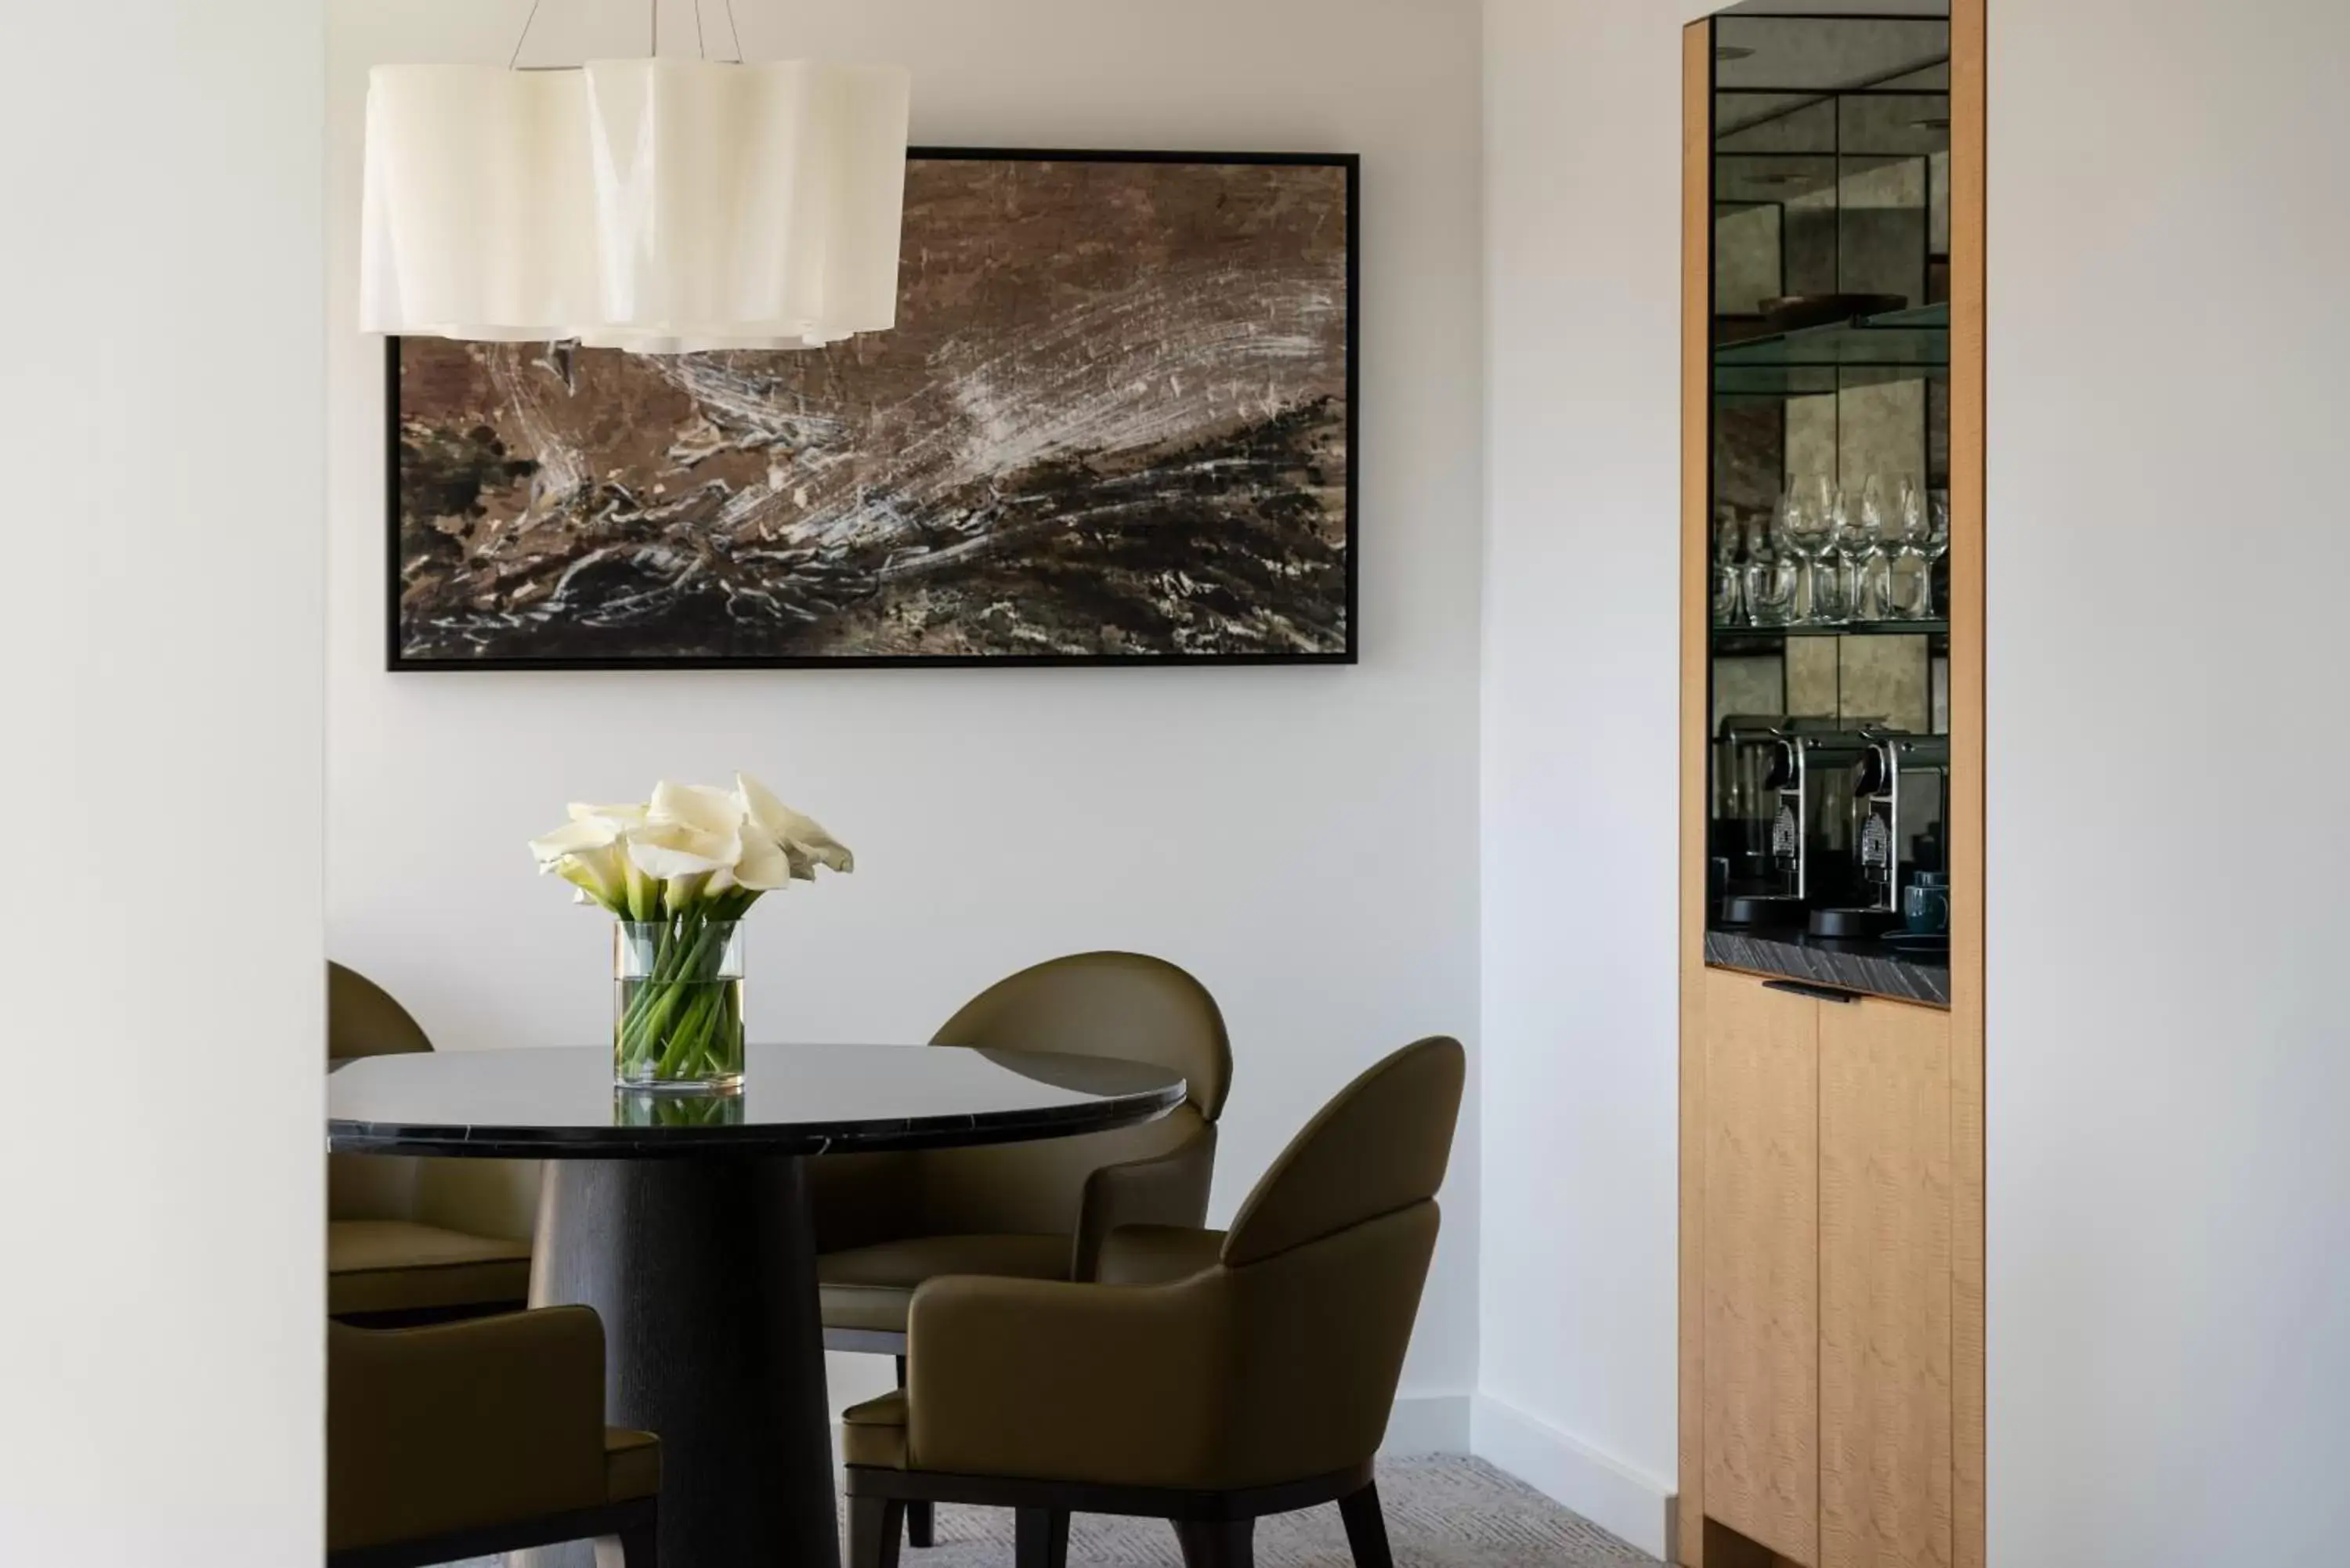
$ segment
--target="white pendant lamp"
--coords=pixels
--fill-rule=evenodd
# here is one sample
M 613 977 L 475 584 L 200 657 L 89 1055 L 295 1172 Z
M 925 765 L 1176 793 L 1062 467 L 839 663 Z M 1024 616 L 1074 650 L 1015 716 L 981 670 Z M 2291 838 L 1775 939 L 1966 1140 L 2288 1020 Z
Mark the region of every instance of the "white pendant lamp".
M 367 108 L 360 289 L 362 330 L 479 340 L 574 340 L 642 353 L 815 347 L 894 325 L 909 107 L 908 76 L 900 68 L 797 62 L 747 64 L 658 58 L 596 61 L 561 71 L 474 66 L 382 66 L 371 71 Z

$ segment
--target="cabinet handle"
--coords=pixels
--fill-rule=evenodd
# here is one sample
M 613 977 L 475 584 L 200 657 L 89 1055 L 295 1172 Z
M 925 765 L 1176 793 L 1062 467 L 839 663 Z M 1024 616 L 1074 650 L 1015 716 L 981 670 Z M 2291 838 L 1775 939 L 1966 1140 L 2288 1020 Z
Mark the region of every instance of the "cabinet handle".
M 1862 993 L 1791 981 L 1775 980 L 1764 981 L 1764 988 L 1835 1003 L 1850 1004 L 1862 1000 Z

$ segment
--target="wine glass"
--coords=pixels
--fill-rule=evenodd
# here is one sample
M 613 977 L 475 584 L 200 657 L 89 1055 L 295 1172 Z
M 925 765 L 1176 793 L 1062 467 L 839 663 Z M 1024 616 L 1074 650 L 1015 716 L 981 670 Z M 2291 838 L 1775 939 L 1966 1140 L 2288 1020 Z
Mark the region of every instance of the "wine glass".
M 1938 610 L 1947 613 L 1948 591 L 1946 583 L 1942 582 L 1941 564 L 1950 550 L 1951 517 L 1950 492 L 1946 489 L 1935 489 L 1929 493 L 1927 514 L 1927 530 L 1922 550 L 1928 561 L 1927 604 L 1929 617 Z
M 1806 479 L 1790 479 L 1783 493 L 1777 509 L 1779 536 L 1794 559 L 1798 580 L 1795 619 L 1802 624 L 1814 624 L 1822 618 L 1815 581 L 1817 562 L 1829 548 L 1832 523 L 1828 511 L 1817 500 L 1817 487 Z
M 1741 530 L 1735 508 L 1725 503 L 1715 508 L 1711 582 L 1711 617 L 1714 626 L 1724 627 L 1737 623 L 1742 595 L 1738 560 Z
M 1838 624 L 1849 617 L 1849 599 L 1836 564 L 1837 493 L 1832 479 L 1815 474 L 1790 483 L 1792 537 L 1804 558 L 1804 623 L 1820 625 Z
M 1926 619 L 1932 614 L 1932 562 L 1924 550 L 1930 532 L 1925 492 L 1913 477 L 1904 475 L 1898 483 L 1885 541 L 1886 618 L 1895 619 Z
M 1889 578 L 1889 550 L 1894 531 L 1893 508 L 1885 477 L 1873 472 L 1864 481 L 1848 545 L 1842 551 L 1852 575 L 1853 615 L 1861 621 L 1881 621 L 1891 618 L 1891 586 Z
M 1744 570 L 1743 591 L 1748 621 L 1755 627 L 1785 627 L 1794 618 L 1798 571 L 1795 555 L 1775 530 L 1773 517 L 1758 512 L 1749 519 L 1747 535 L 1747 560 Z
M 1868 619 L 1868 577 L 1877 543 L 1866 524 L 1867 511 L 1863 494 L 1856 494 L 1848 487 L 1839 486 L 1834 491 L 1832 547 L 1838 565 L 1836 576 L 1842 594 L 1843 621 Z

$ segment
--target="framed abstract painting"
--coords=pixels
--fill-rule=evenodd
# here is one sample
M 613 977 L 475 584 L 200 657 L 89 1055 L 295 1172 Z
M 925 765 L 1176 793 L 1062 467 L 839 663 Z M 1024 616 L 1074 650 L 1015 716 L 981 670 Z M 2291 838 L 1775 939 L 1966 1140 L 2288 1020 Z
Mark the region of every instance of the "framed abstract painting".
M 1357 656 L 1355 480 L 1357 163 L 1352 156 L 914 149 L 909 158 L 898 325 L 819 350 L 639 357 L 573 346 L 391 339 L 388 351 L 389 661 L 393 670 L 701 668 L 916 664 L 1347 663 Z

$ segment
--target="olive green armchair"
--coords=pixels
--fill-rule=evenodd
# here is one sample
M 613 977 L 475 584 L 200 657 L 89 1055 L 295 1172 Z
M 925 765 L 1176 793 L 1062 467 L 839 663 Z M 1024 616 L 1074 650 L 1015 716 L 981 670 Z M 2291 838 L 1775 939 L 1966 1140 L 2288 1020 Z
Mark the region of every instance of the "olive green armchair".
M 1461 1044 L 1440 1036 L 1398 1051 L 1347 1085 L 1288 1146 L 1246 1200 L 1228 1233 L 1164 1225 L 1119 1230 L 1106 1239 L 1093 1282 L 966 1277 L 932 1279 L 915 1290 L 910 1314 L 908 1387 L 847 1411 L 842 1440 L 851 1524 L 851 1568 L 895 1568 L 901 1518 L 910 1506 L 945 1501 L 1015 1508 L 1021 1568 L 1063 1568 L 1071 1511 L 1163 1517 L 1172 1521 L 1189 1568 L 1249 1568 L 1256 1517 L 1336 1501 L 1359 1568 L 1392 1568 L 1371 1468 L 1387 1424 L 1439 1226 L 1435 1196 L 1446 1168 L 1466 1070 Z
M 1046 961 L 998 981 L 965 1005 L 934 1034 L 932 1044 L 1106 1056 L 1154 1063 L 1184 1075 L 1187 1100 L 1167 1117 L 1145 1126 L 1038 1143 L 816 1159 L 808 1168 L 827 1348 L 896 1355 L 903 1386 L 907 1316 L 915 1290 L 927 1280 L 954 1274 L 1064 1281 L 1091 1278 L 1105 1240 L 1118 1226 L 1144 1223 L 1197 1225 L 1204 1220 L 1213 1169 L 1216 1127 L 1232 1072 L 1228 1035 L 1216 1002 L 1198 981 L 1176 965 L 1144 955 L 1103 950 Z M 931 1543 L 931 1509 L 920 1502 L 906 1512 L 910 1542 L 918 1547 Z
M 656 1568 L 660 1452 L 654 1435 L 605 1427 L 603 1331 L 592 1310 L 570 1306 L 409 1328 L 377 1331 L 329 1322 L 328 1348 L 327 1568 L 413 1568 L 566 1541 L 596 1540 L 598 1568 Z
M 527 1297 L 537 1179 L 535 1162 L 329 1155 L 328 1159 L 328 1315 L 380 1326 L 520 1308 Z M 430 1051 L 432 1044 L 411 1015 L 383 989 L 352 970 L 329 961 L 327 1056 L 333 1059 Z

